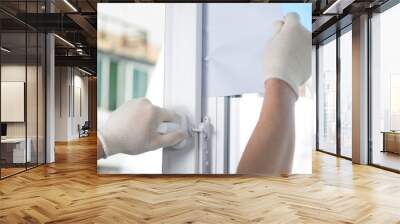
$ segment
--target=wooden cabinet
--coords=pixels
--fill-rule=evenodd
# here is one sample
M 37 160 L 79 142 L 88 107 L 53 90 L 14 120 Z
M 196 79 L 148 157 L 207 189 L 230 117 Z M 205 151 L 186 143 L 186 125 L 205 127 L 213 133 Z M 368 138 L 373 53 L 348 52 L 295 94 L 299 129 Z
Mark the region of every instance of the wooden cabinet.
M 400 132 L 382 132 L 383 134 L 383 152 L 390 152 L 400 154 Z

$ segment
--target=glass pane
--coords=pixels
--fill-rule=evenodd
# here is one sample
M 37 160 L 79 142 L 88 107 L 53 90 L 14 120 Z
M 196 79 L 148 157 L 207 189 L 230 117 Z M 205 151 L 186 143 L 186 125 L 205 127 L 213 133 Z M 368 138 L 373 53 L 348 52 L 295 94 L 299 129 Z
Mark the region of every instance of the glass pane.
M 164 33 L 164 4 L 151 5 L 141 4 L 98 4 L 98 34 L 97 45 L 98 49 L 97 76 L 97 91 L 98 95 L 97 114 L 98 129 L 100 133 L 110 113 L 129 100 L 146 97 L 155 105 L 163 107 L 164 65 L 163 53 Z M 123 154 L 112 155 L 106 159 L 98 159 L 98 173 L 162 173 L 162 149 L 149 152 L 135 156 Z M 134 26 L 131 21 L 136 21 Z
M 340 66 L 341 70 L 340 87 L 340 109 L 341 131 L 341 155 L 351 158 L 352 156 L 352 32 L 350 31 L 340 37 Z
M 38 124 L 37 149 L 38 153 L 37 160 L 38 164 L 41 164 L 45 163 L 45 152 L 46 154 L 45 147 L 45 80 L 46 82 L 45 75 L 45 58 L 46 60 L 45 43 L 46 39 L 44 34 L 39 33 L 38 38 L 38 75 L 37 80 L 38 84 L 37 88 L 38 92 L 38 106 L 37 104 L 38 110 L 37 114 Z
M 229 134 L 230 138 L 229 147 L 230 145 L 228 156 L 229 154 L 229 173 L 236 173 L 237 167 L 241 157 L 244 151 L 248 141 L 256 125 L 259 117 L 262 106 L 263 100 L 263 96 L 256 94 L 244 94 L 240 97 L 230 97 L 230 112 L 229 121 L 230 127 Z
M 311 97 L 313 102 L 312 109 L 312 115 L 313 119 L 316 119 L 312 122 L 313 128 L 313 132 L 312 137 L 313 135 L 312 144 L 312 148 L 314 151 L 317 147 L 316 148 L 317 136 L 317 131 L 316 112 L 316 101 L 317 93 L 316 95 L 317 81 L 317 66 L 316 68 L 317 62 L 317 49 L 315 45 L 313 45 L 312 48 L 312 70 L 311 83 L 310 88 L 312 93 L 312 97 Z
M 16 33 L 1 33 L 1 48 L 7 50 L 1 50 L 1 88 L 1 120 L 2 129 L 1 144 L 1 155 L 2 177 L 8 176 L 25 170 L 26 163 L 31 161 L 31 151 L 28 143 L 28 151 L 26 148 L 26 138 L 25 99 L 27 67 L 26 64 L 26 33 L 22 32 Z
M 319 78 L 319 89 L 319 100 L 318 107 L 319 115 L 318 132 L 319 130 L 318 137 L 319 149 L 325 151 L 332 153 L 336 153 L 336 40 L 332 40 L 326 44 L 319 47 L 318 57 L 319 71 L 318 70 Z
M 39 56 L 38 58 L 39 50 L 38 48 L 39 44 L 39 34 L 35 30 L 27 29 L 27 66 L 26 89 L 26 105 L 27 145 L 27 152 L 29 157 L 27 163 L 27 167 L 29 168 L 37 166 L 38 162 L 38 96 L 39 96 L 38 92 Z M 27 1 L 26 12 L 30 14 L 37 13 L 43 11 L 40 9 L 42 5 L 37 1 Z M 34 16 L 29 19 L 33 24 L 38 23 L 38 17 Z
M 372 19 L 372 65 L 372 78 L 371 82 L 372 88 L 371 116 L 372 124 L 372 163 L 393 169 L 400 170 L 400 113 L 399 109 L 400 87 L 400 66 L 398 58 L 398 52 L 400 52 L 400 33 L 393 27 L 398 27 L 398 21 L 400 21 L 400 5 L 397 5 L 392 8 L 380 14 L 375 15 Z
M 148 78 L 147 72 L 139 70 L 140 69 L 134 69 L 133 76 L 133 98 L 137 98 L 144 97 L 146 94 Z
M 38 76 L 38 47 L 38 36 L 36 32 L 28 32 L 27 35 L 27 61 L 27 72 L 26 89 L 27 93 L 26 96 L 27 130 L 27 144 L 28 156 L 29 156 L 27 166 L 29 168 L 37 165 L 38 156 L 37 152 L 38 148 L 37 140 L 38 124 L 37 125 L 38 119 L 37 120 L 38 112 L 37 102 L 38 92 L 37 84 Z
M 244 94 L 239 97 L 230 97 L 229 134 L 229 173 L 235 173 L 239 162 L 246 147 L 248 141 L 258 121 L 260 114 L 264 98 L 261 94 Z M 314 145 L 315 139 L 313 140 L 315 119 L 315 77 L 311 77 L 299 91 L 299 97 L 295 105 L 295 150 L 293 160 L 292 172 L 298 174 L 310 174 L 312 171 L 312 149 Z
M 117 62 L 113 61 L 111 61 L 110 66 L 109 78 L 109 82 L 108 107 L 109 110 L 115 110 L 117 105 L 117 73 L 118 69 Z

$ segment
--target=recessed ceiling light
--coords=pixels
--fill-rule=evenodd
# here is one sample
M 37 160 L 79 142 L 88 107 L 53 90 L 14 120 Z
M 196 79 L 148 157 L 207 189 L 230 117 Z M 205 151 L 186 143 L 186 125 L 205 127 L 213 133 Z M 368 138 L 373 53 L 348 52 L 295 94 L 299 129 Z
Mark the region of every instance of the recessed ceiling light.
M 53 35 L 62 41 L 66 44 L 73 48 L 75 48 L 75 45 L 74 45 L 70 42 L 60 36 L 56 34 Z
M 93 75 L 89 72 L 85 70 L 78 67 L 78 71 L 79 70 L 84 73 L 90 76 L 91 76 Z
M 341 14 L 343 13 L 343 9 L 347 7 L 355 1 L 353 0 L 337 0 L 327 8 L 322 14 Z
M 78 12 L 78 11 L 68 0 L 64 0 L 64 3 L 68 5 L 74 12 Z
M 1 47 L 1 49 L 0 47 L 1 51 L 3 51 L 7 53 L 10 53 L 12 51 L 4 47 Z

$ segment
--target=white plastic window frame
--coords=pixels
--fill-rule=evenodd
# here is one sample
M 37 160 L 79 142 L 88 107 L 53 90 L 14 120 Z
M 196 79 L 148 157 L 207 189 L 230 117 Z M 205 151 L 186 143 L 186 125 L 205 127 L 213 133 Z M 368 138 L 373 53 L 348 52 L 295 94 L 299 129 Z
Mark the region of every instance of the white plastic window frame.
M 191 174 L 195 173 L 204 174 L 227 174 L 229 170 L 228 164 L 228 148 L 229 142 L 228 138 L 229 112 L 229 97 L 205 97 L 202 90 L 205 76 L 203 66 L 204 65 L 202 57 L 205 49 L 203 48 L 204 32 L 204 12 L 205 4 L 199 3 L 188 3 L 182 4 L 166 4 L 165 31 L 165 58 L 164 107 L 168 108 L 180 113 L 188 115 L 190 123 L 195 126 L 202 122 L 204 117 L 208 117 L 212 126 L 207 145 L 208 153 L 200 152 L 198 136 L 194 135 L 193 141 L 184 149 L 163 148 L 163 174 Z M 207 162 L 200 160 L 205 155 Z
M 202 13 L 203 4 L 199 3 L 175 3 L 166 5 L 165 18 L 165 47 L 164 52 L 165 56 L 164 95 L 164 107 L 181 114 L 187 115 L 190 122 L 194 125 L 198 125 L 202 120 L 202 32 L 203 28 Z M 197 136 L 195 135 L 193 141 L 183 149 L 163 148 L 163 164 L 162 170 L 163 174 L 191 174 L 200 173 L 202 164 L 199 163 L 199 150 Z

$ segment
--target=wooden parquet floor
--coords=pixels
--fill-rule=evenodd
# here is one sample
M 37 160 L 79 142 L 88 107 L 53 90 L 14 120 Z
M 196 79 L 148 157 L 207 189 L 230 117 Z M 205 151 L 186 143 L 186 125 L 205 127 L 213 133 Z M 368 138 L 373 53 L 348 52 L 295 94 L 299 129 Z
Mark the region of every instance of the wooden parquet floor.
M 280 177 L 218 176 L 213 177 L 189 176 L 184 177 L 180 176 L 97 176 L 96 171 L 96 141 L 95 136 L 66 144 L 57 144 L 56 163 L 40 167 L 4 180 L 0 181 L 0 223 L 374 223 L 400 223 L 400 175 L 367 166 L 352 165 L 349 161 L 320 153 L 314 152 L 313 175 L 304 176 L 296 175 L 288 178 Z

